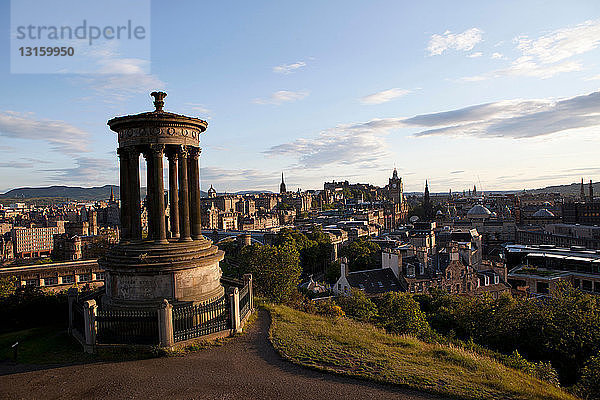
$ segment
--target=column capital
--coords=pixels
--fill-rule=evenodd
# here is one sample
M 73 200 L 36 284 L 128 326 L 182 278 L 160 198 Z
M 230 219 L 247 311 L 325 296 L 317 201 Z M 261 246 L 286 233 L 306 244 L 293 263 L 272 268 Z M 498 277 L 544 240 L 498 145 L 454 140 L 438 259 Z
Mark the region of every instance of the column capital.
M 181 145 L 180 145 L 176 147 L 176 151 L 179 156 L 183 157 L 187 157 L 189 153 L 187 146 Z
M 192 146 L 188 147 L 188 153 L 192 159 L 198 159 L 200 155 L 201 151 L 201 148 L 197 147 L 193 147 Z
M 177 161 L 179 157 L 178 147 L 174 147 L 168 146 L 167 148 L 166 146 L 165 154 L 168 160 L 171 161 Z
M 150 144 L 149 147 L 150 150 L 154 155 L 161 156 L 164 154 L 165 150 L 165 145 L 163 144 Z

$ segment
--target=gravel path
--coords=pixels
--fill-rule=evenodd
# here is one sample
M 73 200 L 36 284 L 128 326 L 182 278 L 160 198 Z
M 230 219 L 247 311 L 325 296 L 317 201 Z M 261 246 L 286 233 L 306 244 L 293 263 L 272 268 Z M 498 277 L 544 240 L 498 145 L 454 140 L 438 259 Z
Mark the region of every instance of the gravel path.
M 158 399 L 162 400 L 179 399 L 335 399 L 440 399 L 432 395 L 323 373 L 304 368 L 285 361 L 276 353 L 268 339 L 270 317 L 266 311 L 260 310 L 258 319 L 245 335 L 234 339 L 223 346 L 211 348 L 181 357 L 172 357 L 114 363 L 100 363 L 71 366 L 11 374 L 0 376 L 0 399 Z

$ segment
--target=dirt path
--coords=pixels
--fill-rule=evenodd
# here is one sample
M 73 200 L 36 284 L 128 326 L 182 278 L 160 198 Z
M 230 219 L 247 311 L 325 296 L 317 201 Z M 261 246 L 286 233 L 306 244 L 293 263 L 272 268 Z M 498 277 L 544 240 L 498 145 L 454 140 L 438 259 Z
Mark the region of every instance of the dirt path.
M 284 360 L 276 353 L 268 339 L 270 317 L 266 311 L 261 310 L 258 319 L 246 334 L 220 347 L 216 347 L 181 357 L 160 358 L 116 363 L 101 363 L 80 365 L 18 373 L 0 376 L 0 399 L 158 399 L 162 400 L 179 399 L 356 399 L 440 399 L 433 395 L 322 373 L 297 366 Z

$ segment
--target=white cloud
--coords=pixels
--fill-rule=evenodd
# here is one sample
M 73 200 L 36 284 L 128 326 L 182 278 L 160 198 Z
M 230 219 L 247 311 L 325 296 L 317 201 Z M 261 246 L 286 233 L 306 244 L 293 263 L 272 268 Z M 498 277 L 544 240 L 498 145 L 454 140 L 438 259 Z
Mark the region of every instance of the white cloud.
M 503 54 L 498 52 L 494 52 L 491 57 L 493 59 L 500 59 L 504 58 Z
M 85 157 L 77 157 L 75 160 L 75 167 L 53 170 L 48 171 L 56 174 L 49 179 L 54 181 L 69 184 L 84 184 L 87 186 L 114 183 L 118 181 L 118 162 L 116 156 L 114 160 Z
M 477 58 L 482 56 L 484 54 L 481 52 L 477 52 L 467 55 L 468 58 Z
M 327 171 L 351 166 L 358 169 L 377 168 L 390 154 L 384 137 L 392 131 L 400 129 L 420 128 L 412 136 L 431 136 L 435 135 L 458 136 L 521 138 L 529 138 L 549 135 L 573 129 L 600 126 L 600 91 L 588 94 L 559 100 L 549 99 L 509 100 L 475 105 L 455 110 L 419 115 L 407 118 L 400 117 L 370 120 L 366 122 L 339 126 L 322 132 L 312 138 L 300 138 L 290 142 L 274 146 L 263 152 L 268 156 L 283 156 L 297 160 L 298 167 L 305 169 L 327 167 Z
M 278 105 L 287 102 L 292 102 L 303 99 L 309 95 L 309 91 L 298 91 L 296 92 L 292 91 L 282 90 L 273 93 L 269 98 L 257 98 L 252 101 L 256 104 L 271 104 Z
M 195 113 L 206 114 L 210 115 L 211 111 L 211 110 L 206 107 L 205 105 L 197 103 L 186 103 L 185 106 L 190 111 Z
M 522 36 L 515 39 L 516 40 L 518 49 L 522 51 L 523 55 L 532 57 L 542 64 L 551 64 L 556 63 L 576 55 L 585 53 L 597 48 L 600 43 L 600 20 L 590 20 L 576 26 L 557 30 L 533 40 L 526 36 Z
M 0 112 L 0 136 L 22 139 L 46 141 L 54 150 L 70 154 L 75 154 L 88 151 L 87 144 L 89 140 L 89 136 L 87 132 L 76 127 L 66 122 L 57 120 L 39 119 L 35 117 L 32 113 L 21 113 L 9 111 Z
M 443 54 L 446 50 L 451 49 L 465 51 L 469 51 L 473 49 L 476 44 L 482 41 L 482 35 L 483 31 L 477 28 L 472 28 L 458 34 L 454 34 L 449 31 L 444 32 L 442 35 L 436 34 L 432 35 L 427 48 L 430 56 Z
M 361 102 L 364 104 L 379 104 L 387 102 L 410 93 L 412 91 L 398 88 L 391 88 L 393 89 L 384 90 L 361 98 Z
M 573 27 L 559 29 L 531 40 L 528 36 L 522 36 L 515 38 L 516 50 L 522 54 L 512 61 L 509 67 L 477 76 L 461 78 L 465 81 L 475 81 L 506 76 L 523 76 L 547 79 L 561 73 L 579 71 L 583 69 L 582 61 L 570 59 L 573 57 L 596 49 L 600 44 L 600 20 L 584 22 Z M 492 58 L 504 58 L 501 53 L 493 53 Z
M 297 70 L 306 66 L 306 63 L 302 61 L 298 61 L 298 62 L 290 64 L 284 64 L 277 66 L 273 67 L 273 72 L 278 73 L 285 74 L 289 74 L 296 71 Z
M 584 79 L 587 81 L 598 80 L 600 80 L 600 74 L 592 76 Z

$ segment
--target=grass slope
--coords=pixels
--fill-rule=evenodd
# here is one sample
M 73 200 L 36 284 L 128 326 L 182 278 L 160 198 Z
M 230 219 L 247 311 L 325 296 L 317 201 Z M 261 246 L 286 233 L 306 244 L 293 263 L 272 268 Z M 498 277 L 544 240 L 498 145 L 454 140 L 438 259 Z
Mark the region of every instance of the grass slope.
M 298 364 L 331 372 L 388 383 L 395 384 L 415 389 L 465 399 L 576 399 L 563 390 L 507 367 L 489 358 L 458 348 L 434 344 L 428 344 L 412 337 L 391 335 L 373 326 L 343 318 L 336 321 L 323 317 L 300 312 L 284 306 L 266 305 L 272 316 L 270 339 L 282 356 Z

